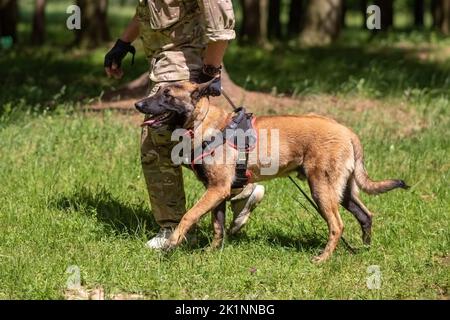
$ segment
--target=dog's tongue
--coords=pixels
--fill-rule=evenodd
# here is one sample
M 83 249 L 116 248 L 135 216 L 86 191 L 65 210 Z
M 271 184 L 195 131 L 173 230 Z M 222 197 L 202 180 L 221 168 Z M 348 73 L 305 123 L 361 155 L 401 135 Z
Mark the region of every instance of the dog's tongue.
M 152 119 L 151 119 L 144 121 L 141 125 L 141 127 L 152 125 L 155 121 L 156 123 L 156 120 Z

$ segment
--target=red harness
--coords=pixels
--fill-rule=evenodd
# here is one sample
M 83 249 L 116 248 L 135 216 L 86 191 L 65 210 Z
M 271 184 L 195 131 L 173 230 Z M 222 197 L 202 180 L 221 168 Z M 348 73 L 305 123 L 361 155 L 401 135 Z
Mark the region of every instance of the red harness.
M 211 155 L 214 156 L 215 150 L 218 147 L 222 145 L 227 144 L 238 151 L 238 155 L 236 165 L 235 174 L 231 188 L 241 188 L 250 182 L 253 175 L 251 171 L 247 169 L 248 159 L 248 155 L 256 147 L 258 137 L 256 133 L 255 126 L 256 117 L 250 113 L 246 113 L 244 108 L 242 107 L 235 110 L 236 115 L 232 117 L 230 123 L 222 130 L 223 144 L 212 146 L 213 141 L 203 141 L 200 147 L 192 151 L 191 158 L 191 169 L 196 173 L 197 177 L 205 183 L 207 183 L 207 179 L 202 162 L 201 161 L 205 158 Z M 239 129 L 246 133 L 250 130 L 250 135 L 246 134 L 243 144 L 239 142 L 237 131 Z M 190 129 L 186 134 L 194 138 L 194 132 Z M 230 129 L 233 133 L 230 137 Z M 194 156 L 200 154 L 196 157 Z

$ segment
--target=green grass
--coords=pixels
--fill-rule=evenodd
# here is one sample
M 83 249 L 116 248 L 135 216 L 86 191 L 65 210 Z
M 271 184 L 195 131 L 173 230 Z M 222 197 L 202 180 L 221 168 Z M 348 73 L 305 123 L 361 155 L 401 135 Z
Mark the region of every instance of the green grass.
M 148 298 L 293 298 L 297 299 L 330 298 L 358 299 L 399 298 L 439 298 L 449 287 L 448 250 L 449 246 L 449 172 L 448 108 L 441 104 L 432 115 L 418 114 L 428 127 L 407 137 L 398 137 L 394 128 L 382 128 L 369 121 L 365 123 L 362 138 L 365 146 L 368 170 L 373 177 L 403 177 L 414 187 L 408 192 L 397 191 L 377 197 L 363 196 L 367 206 L 377 213 L 374 223 L 374 241 L 369 251 L 361 247 L 359 226 L 349 213 L 342 212 L 346 225 L 345 238 L 360 250 L 352 256 L 341 243 L 330 262 L 315 266 L 309 259 L 325 245 L 326 225 L 318 216 L 307 213 L 292 197 L 303 200 L 287 179 L 266 182 L 267 194 L 261 206 L 256 209 L 248 226 L 240 237 L 228 239 L 222 251 L 206 252 L 212 233 L 207 217 L 201 223 L 199 245 L 193 248 L 181 248 L 167 255 L 146 250 L 144 242 L 157 231 L 149 206 L 139 163 L 138 145 L 139 129 L 120 116 L 107 112 L 99 116 L 88 115 L 59 108 L 54 112 L 46 115 L 23 115 L 14 120 L 3 120 L 0 136 L 0 298 L 62 298 L 68 275 L 65 270 L 72 265 L 80 266 L 83 285 L 89 288 L 102 286 L 109 295 L 118 292 L 134 292 L 143 294 Z M 370 290 L 366 288 L 367 267 L 378 264 L 382 272 L 382 286 L 380 290 Z M 200 196 L 203 188 L 186 169 L 186 188 L 189 207 Z M 380 111 L 372 110 L 362 117 L 370 118 Z M 258 270 L 253 274 L 249 271 L 253 268 Z
M 364 96 L 378 98 L 392 97 L 397 98 L 415 98 L 439 99 L 450 96 L 450 61 L 448 51 L 441 50 L 450 47 L 449 39 L 427 30 L 407 29 L 408 17 L 402 10 L 397 14 L 399 30 L 372 38 L 370 32 L 360 28 L 359 12 L 349 11 L 347 26 L 336 45 L 320 48 L 300 48 L 294 43 L 286 41 L 274 44 L 271 50 L 250 46 L 238 46 L 237 41 L 233 41 L 225 57 L 225 65 L 236 83 L 249 89 L 302 96 L 321 93 Z M 33 106 L 36 110 L 52 109 L 60 102 L 75 104 L 99 98 L 104 92 L 132 80 L 149 68 L 139 41 L 134 42 L 138 50 L 135 66 L 131 66 L 129 56 L 124 62 L 125 76 L 121 81 L 106 79 L 102 65 L 104 56 L 113 43 L 106 44 L 93 51 L 85 51 L 68 47 L 73 40 L 74 32 L 65 28 L 65 9 L 70 1 L 49 1 L 47 8 L 47 45 L 38 48 L 27 45 L 31 31 L 31 13 L 34 5 L 29 0 L 21 2 L 21 22 L 19 26 L 19 44 L 16 50 L 2 52 L 0 59 L 0 76 L 13 90 L 7 90 L 6 86 L 0 88 L 0 115 L 7 109 Z M 116 1 L 111 1 L 109 16 L 112 40 L 119 35 L 133 14 L 134 6 L 129 3 L 123 7 L 118 6 Z M 422 55 L 426 55 L 426 59 L 418 59 Z M 239 19 L 239 6 L 236 6 Z M 281 75 L 273 78 L 273 74 Z
M 404 44 L 400 45 L 405 40 L 383 38 L 384 42 L 365 40 L 347 41 L 346 37 L 351 38 L 356 30 L 349 30 L 345 37 L 333 46 L 313 48 L 299 48 L 298 46 L 276 45 L 269 50 L 252 46 L 231 46 L 225 59 L 225 64 L 236 82 L 249 89 L 291 94 L 301 96 L 320 93 L 339 94 L 354 94 L 377 98 L 392 97 L 403 97 L 409 92 L 425 93 L 430 97 L 450 96 L 450 65 L 448 55 L 442 57 L 442 48 L 448 48 L 449 42 L 440 42 L 434 45 L 432 40 L 423 35 L 419 39 L 423 42 L 415 43 L 415 34 L 409 35 Z M 426 55 L 425 59 L 419 60 L 420 55 Z M 283 75 L 278 77 L 273 77 L 273 73 Z
M 375 213 L 373 245 L 369 250 L 362 247 L 359 226 L 350 214 L 341 210 L 346 228 L 343 236 L 359 251 L 352 255 L 341 243 L 330 261 L 321 265 L 312 264 L 309 260 L 325 246 L 326 225 L 318 215 L 306 212 L 294 198 L 306 203 L 287 179 L 266 182 L 266 196 L 241 235 L 227 240 L 222 250 L 206 251 L 213 234 L 207 216 L 201 221 L 198 246 L 180 248 L 167 255 L 147 250 L 143 245 L 158 229 L 152 216 L 139 162 L 139 127 L 125 116 L 110 112 L 85 114 L 78 107 L 120 84 L 103 76 L 102 60 L 108 45 L 91 52 L 62 48 L 72 37 L 59 29 L 64 5 L 53 1 L 50 7 L 50 43 L 40 48 L 29 47 L 24 40 L 17 49 L 0 54 L 0 76 L 6 84 L 0 87 L 0 299 L 63 299 L 69 275 L 68 266 L 79 266 L 83 286 L 87 288 L 103 287 L 109 297 L 118 292 L 139 293 L 150 299 L 170 298 L 319 299 L 388 299 L 447 298 L 450 285 L 449 255 L 450 231 L 449 159 L 450 155 L 449 123 L 450 119 L 448 41 L 431 32 L 401 31 L 371 41 L 365 32 L 354 28 L 347 29 L 338 43 L 330 47 L 309 49 L 277 44 L 270 50 L 232 44 L 226 58 L 227 69 L 236 82 L 250 89 L 300 96 L 302 100 L 286 110 L 291 113 L 305 113 L 304 103 L 317 101 L 317 108 L 351 126 L 360 136 L 365 148 L 367 169 L 373 178 L 403 178 L 413 187 L 408 191 L 396 191 L 375 197 L 362 196 L 365 203 Z M 204 191 L 191 172 L 185 169 L 185 187 L 190 208 Z M 370 265 L 379 265 L 382 273 L 381 290 L 369 290 L 366 285 Z M 112 6 L 115 35 L 126 22 L 130 6 L 125 10 Z M 147 68 L 141 51 L 136 65 L 128 70 L 124 83 L 142 73 Z M 20 26 L 21 38 L 25 40 L 29 32 L 30 2 L 24 1 L 23 20 Z M 337 108 L 334 99 L 356 105 L 370 103 L 368 108 Z M 305 109 L 316 111 L 309 103 Z

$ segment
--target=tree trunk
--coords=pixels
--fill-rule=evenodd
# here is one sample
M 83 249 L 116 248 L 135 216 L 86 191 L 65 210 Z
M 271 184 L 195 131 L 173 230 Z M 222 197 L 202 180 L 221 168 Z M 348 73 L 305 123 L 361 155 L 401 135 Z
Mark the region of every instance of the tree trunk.
M 110 40 L 110 36 L 107 21 L 107 12 L 108 0 L 98 0 L 94 1 L 90 0 L 77 0 L 77 5 L 80 7 L 82 16 L 81 23 L 81 29 L 77 30 L 75 44 L 80 46 L 91 47 L 95 47 L 102 43 Z
M 365 30 L 367 27 L 366 23 L 367 19 L 367 15 L 368 1 L 366 0 L 361 0 L 360 5 L 361 12 L 362 16 L 362 26 Z
M 255 42 L 258 40 L 260 33 L 260 23 L 259 25 L 260 20 L 259 1 L 257 0 L 241 0 L 242 11 L 243 15 L 241 31 L 240 38 L 245 41 L 251 42 Z
M 260 33 L 258 41 L 259 44 L 263 45 L 267 43 L 268 35 L 268 30 L 269 10 L 269 0 L 259 0 L 259 9 L 260 15 L 259 19 L 260 29 Z
M 245 42 L 264 44 L 267 39 L 267 23 L 269 14 L 268 11 L 268 0 L 241 0 L 241 4 L 243 12 L 243 17 L 240 38 Z
M 280 39 L 282 38 L 282 31 L 280 18 L 281 8 L 281 0 L 269 0 L 269 4 L 268 25 L 268 34 L 269 38 L 273 38 Z
M 433 20 L 433 27 L 436 28 L 438 27 L 440 18 L 439 14 L 440 14 L 439 10 L 438 9 L 438 0 L 432 0 L 431 3 L 431 7 L 430 7 Z
M 293 37 L 293 36 L 297 36 L 300 32 L 301 28 L 303 0 L 291 0 L 290 3 L 289 15 L 288 30 L 288 36 Z
M 341 27 L 342 29 L 346 27 L 346 18 L 347 10 L 348 10 L 346 1 L 344 0 L 342 5 L 341 18 Z
M 414 25 L 417 27 L 423 27 L 424 25 L 424 0 L 415 0 L 414 3 Z
M 45 37 L 45 12 L 46 0 L 36 0 L 35 5 L 35 7 L 33 19 L 33 23 L 31 39 L 32 44 L 39 45 L 44 43 Z
M 310 0 L 307 7 L 306 11 L 305 26 L 300 36 L 301 42 L 306 45 L 326 45 L 337 39 L 341 30 L 343 0 Z
M 17 25 L 19 17 L 18 12 L 18 5 L 17 0 L 4 0 L 0 2 L 0 37 L 11 37 L 12 43 L 17 43 Z
M 375 1 L 375 4 L 379 6 L 381 11 L 381 31 L 386 31 L 391 27 L 393 26 L 393 1 L 391 0 L 377 0 L 379 1 Z
M 446 35 L 450 35 L 450 1 L 446 0 L 432 0 L 432 4 L 433 26 L 441 32 Z

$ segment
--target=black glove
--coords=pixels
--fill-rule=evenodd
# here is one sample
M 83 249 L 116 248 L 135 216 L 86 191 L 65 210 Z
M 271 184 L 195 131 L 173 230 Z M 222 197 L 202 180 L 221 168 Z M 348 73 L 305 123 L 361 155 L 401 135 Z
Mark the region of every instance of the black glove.
M 134 64 L 134 58 L 136 51 L 135 47 L 130 44 L 130 43 L 122 41 L 123 40 L 118 39 L 113 47 L 105 56 L 104 63 L 104 67 L 108 67 L 111 68 L 113 63 L 120 67 L 123 59 L 127 54 L 129 51 L 132 55 L 132 64 Z
M 221 67 L 217 68 L 216 68 L 209 66 L 204 66 L 202 72 L 199 77 L 199 83 L 204 83 L 210 81 L 215 78 L 217 80 L 215 80 L 210 84 L 205 93 L 206 94 L 212 96 L 220 96 L 221 94 L 221 87 L 222 89 L 221 82 L 220 73 Z

